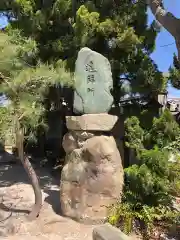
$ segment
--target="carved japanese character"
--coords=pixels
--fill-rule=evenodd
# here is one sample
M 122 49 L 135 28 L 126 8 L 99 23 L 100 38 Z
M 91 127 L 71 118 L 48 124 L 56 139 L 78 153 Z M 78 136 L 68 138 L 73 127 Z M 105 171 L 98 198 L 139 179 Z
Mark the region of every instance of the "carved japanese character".
M 94 83 L 95 82 L 95 78 L 94 75 L 88 75 L 87 78 L 87 82 L 90 83 Z

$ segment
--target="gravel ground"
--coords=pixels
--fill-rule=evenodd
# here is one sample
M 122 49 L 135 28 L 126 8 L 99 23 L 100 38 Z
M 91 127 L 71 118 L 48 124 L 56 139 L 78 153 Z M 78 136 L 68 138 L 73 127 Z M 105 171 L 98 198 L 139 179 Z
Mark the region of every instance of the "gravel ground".
M 87 240 L 92 239 L 92 233 L 93 225 L 84 225 L 67 218 L 62 217 L 60 214 L 59 189 L 58 182 L 52 178 L 48 172 L 44 169 L 35 169 L 39 177 L 43 194 L 44 204 L 39 217 L 34 222 L 29 222 L 25 219 L 34 201 L 34 197 L 32 188 L 22 166 L 18 164 L 9 165 L 4 163 L 0 165 L 0 239 L 17 240 L 31 239 L 32 240 L 68 240 L 85 239 Z
M 93 225 L 84 225 L 67 218 L 62 217 L 61 213 L 59 197 L 59 180 L 52 177 L 48 171 L 41 167 L 35 169 L 39 177 L 42 191 L 44 204 L 39 217 L 34 222 L 28 222 L 26 217 L 34 202 L 34 196 L 33 191 L 23 167 L 19 164 L 10 164 L 2 163 L 0 158 L 0 239 L 9 240 L 84 240 L 82 239 L 92 240 L 92 231 L 94 227 Z M 174 240 L 174 238 L 168 238 L 164 237 L 163 240 Z M 132 238 L 134 240 L 141 239 L 133 235 Z M 176 207 L 179 208 L 179 202 Z

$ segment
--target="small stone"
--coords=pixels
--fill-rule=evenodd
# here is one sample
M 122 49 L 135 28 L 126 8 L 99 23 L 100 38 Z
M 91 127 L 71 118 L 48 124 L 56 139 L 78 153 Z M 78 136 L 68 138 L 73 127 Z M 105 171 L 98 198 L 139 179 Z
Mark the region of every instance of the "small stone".
M 75 134 L 79 139 L 86 140 L 93 137 L 94 135 L 94 133 L 92 133 L 85 131 L 76 131 Z
M 110 225 L 111 224 L 106 224 L 99 226 L 95 228 L 94 227 L 93 234 L 93 240 L 133 240 L 132 238 L 126 235 L 119 229 Z
M 77 143 L 75 138 L 72 133 L 68 133 L 64 135 L 62 145 L 64 149 L 67 154 L 71 152 L 75 149 L 77 148 Z

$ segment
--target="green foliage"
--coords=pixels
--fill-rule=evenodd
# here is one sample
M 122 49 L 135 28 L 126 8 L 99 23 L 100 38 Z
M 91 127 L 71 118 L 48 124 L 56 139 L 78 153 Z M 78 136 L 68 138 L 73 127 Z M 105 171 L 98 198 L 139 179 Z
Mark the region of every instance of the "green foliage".
M 123 232 L 126 232 L 124 233 L 129 234 L 132 230 L 133 221 L 134 215 L 132 211 L 131 206 L 127 203 L 123 203 L 125 204 L 118 203 L 111 208 L 110 213 L 108 218 L 108 222 L 113 225 L 117 225 L 120 223 L 118 222 L 123 222 Z
M 178 156 L 177 154 L 175 161 L 176 160 L 175 162 L 169 162 L 170 176 L 170 181 L 171 179 L 170 186 L 171 194 L 175 196 L 180 196 L 180 157 L 178 152 Z
M 176 165 L 168 163 L 168 152 L 155 149 L 152 150 L 143 150 L 139 155 L 140 159 L 138 165 L 133 165 L 125 169 L 125 183 L 123 197 L 121 203 L 118 203 L 111 207 L 109 215 L 108 220 L 111 224 L 121 227 L 124 232 L 128 234 L 133 231 L 137 231 L 137 229 L 147 237 L 147 239 L 152 232 L 154 227 L 160 222 L 165 222 L 170 225 L 175 224 L 177 220 L 178 222 L 179 212 L 173 209 L 172 202 L 173 199 L 172 194 L 177 195 L 179 181 L 179 169 L 180 165 Z M 173 185 L 175 190 L 173 192 Z
M 155 118 L 153 122 L 153 125 L 151 131 L 151 137 L 154 144 L 157 144 L 158 147 L 163 147 L 167 145 L 176 139 L 176 137 L 180 135 L 180 130 L 179 126 L 172 115 L 169 110 L 165 110 L 161 116 L 159 117 L 161 118 Z
M 133 149 L 137 150 L 141 150 L 143 147 L 144 130 L 140 127 L 140 122 L 138 118 L 134 116 L 130 118 L 128 118 L 125 122 L 125 136 L 127 140 L 126 142 L 126 146 Z
M 26 131 L 31 128 L 35 129 L 38 126 L 44 124 L 42 116 L 43 116 L 45 109 L 43 103 L 45 95 L 49 91 L 49 87 L 62 84 L 71 86 L 73 82 L 71 74 L 67 72 L 63 66 L 63 64 L 59 64 L 56 68 L 51 65 L 43 64 L 39 62 L 36 66 L 29 65 L 32 61 L 33 55 L 36 55 L 37 49 L 35 41 L 30 39 L 21 39 L 19 46 L 15 40 L 14 35 L 11 37 L 1 32 L 0 37 L 0 71 L 1 75 L 0 88 L 0 93 L 4 94 L 10 102 L 5 112 L 1 112 L 3 116 L 2 119 L 9 119 L 8 124 L 2 122 L 1 127 L 2 131 L 6 132 L 7 129 L 10 129 L 9 123 L 11 122 L 11 129 L 15 126 L 19 120 L 21 127 L 26 129 Z M 17 37 L 17 32 L 15 34 Z
M 117 204 L 111 208 L 110 214 L 108 219 L 111 224 L 117 225 L 121 225 L 123 231 L 129 233 L 133 231 L 133 227 L 137 222 L 142 226 L 141 231 L 147 230 L 145 236 L 149 236 L 149 235 L 158 221 L 165 221 L 173 225 L 179 215 L 172 207 L 173 195 L 177 197 L 180 193 L 180 177 L 179 146 L 180 136 L 179 127 L 168 110 L 165 110 L 159 118 L 154 118 L 152 125 L 148 133 L 147 129 L 141 126 L 146 126 L 140 122 L 138 118 L 134 116 L 127 119 L 125 123 L 126 139 L 126 145 L 130 148 L 136 151 L 138 162 L 135 164 L 125 169 L 125 182 L 122 202 Z M 170 153 L 176 154 L 176 162 L 169 163 Z
M 174 154 L 175 154 L 177 161 L 180 157 L 179 155 L 180 153 L 179 154 L 180 148 L 180 135 L 178 135 L 176 136 L 174 141 L 168 143 L 164 148 L 165 150 L 170 152 Z
M 15 143 L 15 129 L 13 128 L 14 124 L 12 117 L 13 113 L 14 113 L 12 108 L 10 107 L 12 106 L 7 106 L 9 107 L 0 107 L 0 142 L 5 143 L 12 145 Z
M 175 141 L 180 135 L 180 130 L 179 126 L 175 120 L 173 116 L 168 109 L 166 109 L 159 118 L 154 118 L 152 122 L 151 128 L 145 128 L 146 124 L 142 121 L 146 120 L 142 117 L 141 118 L 142 124 L 140 121 L 137 117 L 133 116 L 129 118 L 125 121 L 125 127 L 126 145 L 131 148 L 135 149 L 137 153 L 142 149 L 145 148 L 149 147 L 156 146 L 159 148 L 163 148 L 169 144 L 171 143 L 174 144 L 173 141 Z
M 180 62 L 177 57 L 178 56 L 174 55 L 174 67 L 170 67 L 169 72 L 169 79 L 173 87 L 178 88 L 176 89 L 180 89 Z
M 87 45 L 89 40 L 91 41 L 91 40 L 97 33 L 97 29 L 99 25 L 99 13 L 95 12 L 89 12 L 87 8 L 83 5 L 78 9 L 76 17 L 76 22 L 74 25 L 75 36 L 77 36 L 75 40 L 76 44 L 77 44 L 83 47 Z M 101 27 L 102 31 L 106 31 L 108 24 L 104 24 L 104 28 L 103 26 Z M 90 30 L 88 31 L 87 32 L 87 27 Z
M 21 127 L 29 129 L 44 124 L 42 117 L 45 109 L 43 103 L 44 97 L 48 92 L 50 87 L 60 83 L 73 85 L 71 74 L 64 69 L 74 70 L 76 56 L 81 47 L 86 46 L 101 53 L 108 58 L 111 64 L 114 87 L 113 93 L 115 104 L 119 106 L 119 99 L 124 94 L 121 88 L 125 78 L 130 84 L 130 93 L 156 94 L 165 90 L 167 84 L 167 80 L 158 69 L 156 64 L 152 60 L 150 56 L 155 47 L 156 33 L 153 26 L 147 27 L 147 6 L 141 1 L 118 0 L 92 1 L 58 0 L 48 1 L 26 0 L 18 0 L 12 1 L 0 0 L 0 11 L 9 17 L 10 22 L 6 30 L 11 37 L 1 33 L 0 40 L 0 71 L 3 76 L 0 83 L 0 92 L 4 93 L 12 101 L 4 114 L 4 119 L 10 119 L 10 127 L 14 121 L 20 121 Z M 173 124 L 172 130 L 167 127 L 165 120 L 154 120 L 154 125 L 156 129 L 147 134 L 147 130 L 142 127 L 140 121 L 134 117 L 126 121 L 126 130 L 127 146 L 136 150 L 139 160 L 139 164 L 126 169 L 126 183 L 124 195 L 127 203 L 119 210 L 117 220 L 122 216 L 127 219 L 126 232 L 129 232 L 134 217 L 141 219 L 147 224 L 153 222 L 154 209 L 166 200 L 173 177 L 169 175 L 168 170 L 165 168 L 165 178 L 162 174 L 163 169 L 167 166 L 166 157 L 160 150 L 146 150 L 146 141 L 163 147 L 174 138 L 177 129 L 175 125 L 168 116 L 164 116 Z M 1 132 L 5 132 L 9 125 L 3 121 Z M 166 129 L 165 141 L 162 136 L 163 125 Z M 120 82 L 119 75 L 123 78 Z
M 172 159 L 173 160 L 169 161 L 170 175 L 171 182 L 170 185 L 172 195 L 176 196 L 180 196 L 180 136 L 176 137 L 176 140 L 170 143 L 165 147 L 164 146 L 165 151 L 169 151 L 169 157 L 172 158 Z
M 137 226 L 139 227 L 139 231 L 140 231 L 145 234 L 145 239 L 149 239 L 149 237 L 153 229 L 153 228 L 158 221 L 168 221 L 169 224 L 175 223 L 177 221 L 179 214 L 171 209 L 162 205 L 160 205 L 156 207 L 145 205 L 143 205 L 139 210 L 139 205 L 137 208 L 133 205 L 127 202 L 122 202 L 124 203 L 118 203 L 110 208 L 110 213 L 108 218 L 108 222 L 113 225 L 121 225 L 122 231 L 123 231 L 127 234 L 131 233 L 134 230 L 138 231 L 137 230 Z
M 171 83 L 174 88 L 180 89 L 180 69 L 172 68 L 170 68 L 170 75 Z
M 126 184 L 125 189 L 127 201 L 138 202 L 142 204 L 156 206 L 160 204 L 166 204 L 170 201 L 169 197 L 170 189 L 169 187 L 170 183 L 169 179 L 168 156 L 167 152 L 163 152 L 154 148 L 153 150 L 143 150 L 139 156 L 140 157 L 139 162 L 140 160 L 140 165 L 133 165 L 125 169 L 126 179 Z M 131 195 L 131 193 L 135 193 L 135 195 Z
M 121 85 L 119 81 L 119 76 L 125 76 L 128 80 L 131 86 L 131 91 L 134 93 L 138 92 L 150 94 L 160 92 L 166 88 L 166 82 L 161 73 L 158 69 L 155 63 L 151 60 L 150 55 L 153 52 L 155 44 L 156 32 L 152 26 L 148 27 L 147 22 L 147 6 L 139 1 L 135 2 L 127 0 L 114 1 L 110 0 L 103 1 L 95 1 L 81 0 L 83 1 L 59 0 L 49 1 L 21 0 L 11 1 L 1 0 L 0 9 L 5 15 L 14 17 L 13 21 L 11 21 L 7 29 L 9 31 L 16 29 L 21 29 L 21 34 L 35 41 L 36 49 L 31 56 L 32 63 L 38 59 L 42 62 L 47 62 L 54 65 L 60 59 L 67 62 L 66 67 L 74 70 L 76 56 L 81 47 L 86 46 L 101 53 L 110 59 L 114 83 L 114 93 L 115 104 L 118 104 L 120 96 L 124 94 L 121 90 Z

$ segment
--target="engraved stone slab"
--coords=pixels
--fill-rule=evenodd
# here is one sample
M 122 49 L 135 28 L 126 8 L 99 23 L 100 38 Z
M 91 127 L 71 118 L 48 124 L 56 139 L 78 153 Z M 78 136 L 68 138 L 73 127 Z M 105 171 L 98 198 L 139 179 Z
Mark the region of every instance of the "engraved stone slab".
M 109 111 L 113 103 L 113 98 L 110 92 L 113 86 L 112 74 L 110 64 L 107 58 L 96 52 L 86 47 L 79 50 L 78 57 L 76 62 L 75 75 L 75 83 L 74 106 L 74 112 L 79 114 L 80 113 L 92 114 L 95 113 L 105 113 Z

